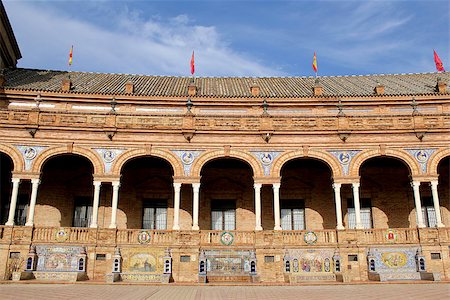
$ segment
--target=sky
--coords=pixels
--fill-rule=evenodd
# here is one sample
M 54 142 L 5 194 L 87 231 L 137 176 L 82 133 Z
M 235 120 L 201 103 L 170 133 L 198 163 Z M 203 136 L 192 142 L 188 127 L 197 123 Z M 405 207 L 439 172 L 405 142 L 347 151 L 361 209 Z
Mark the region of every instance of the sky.
M 445 67 L 450 71 L 450 0 L 347 1 L 331 0 L 324 1 L 214 0 L 178 0 L 116 1 L 112 0 L 82 1 L 49 1 L 3 0 L 4 5 L 22 54 L 17 67 L 27 68 L 107 73 L 183 76 L 190 76 L 191 51 L 195 50 L 195 77 L 270 77 L 313 76 L 312 59 L 316 51 L 319 76 L 386 74 L 436 72 L 432 49 L 438 53 Z M 73 66 L 68 66 L 69 50 L 73 44 Z

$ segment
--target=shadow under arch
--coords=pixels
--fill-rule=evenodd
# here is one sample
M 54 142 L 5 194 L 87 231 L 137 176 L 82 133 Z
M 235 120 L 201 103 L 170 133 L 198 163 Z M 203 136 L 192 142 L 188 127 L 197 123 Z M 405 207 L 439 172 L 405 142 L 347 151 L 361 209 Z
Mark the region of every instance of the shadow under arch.
M 254 177 L 262 177 L 264 173 L 261 165 L 254 155 L 250 153 L 242 151 L 236 150 L 231 149 L 229 153 L 225 153 L 225 150 L 216 150 L 208 151 L 204 153 L 199 157 L 195 160 L 192 166 L 191 176 L 196 177 L 200 177 L 201 171 L 206 164 L 211 161 L 216 159 L 225 158 L 233 158 L 242 161 L 250 166 Z
M 343 176 L 340 165 L 336 158 L 334 156 L 327 152 L 318 151 L 314 150 L 309 150 L 306 156 L 303 150 L 299 150 L 295 151 L 284 153 L 275 160 L 271 172 L 272 176 L 281 177 L 281 171 L 284 165 L 290 161 L 296 159 L 311 159 L 319 161 L 326 164 L 329 168 L 331 172 L 332 177 L 334 178 Z
M 111 169 L 111 173 L 118 176 L 120 175 L 122 171 L 125 164 L 130 160 L 142 157 L 154 157 L 159 158 L 167 162 L 171 166 L 173 173 L 173 177 L 179 177 L 184 176 L 183 166 L 181 162 L 176 155 L 169 151 L 158 149 L 151 149 L 151 152 L 149 152 L 144 149 L 133 149 L 135 150 L 130 150 L 123 153 L 116 159 Z
M 89 149 L 75 146 L 69 150 L 68 147 L 62 147 L 50 148 L 45 150 L 37 156 L 31 167 L 32 171 L 37 173 L 41 172 L 44 165 L 48 160 L 55 157 L 55 156 L 69 154 L 78 155 L 83 157 L 89 160 L 93 167 L 94 174 L 104 174 L 104 166 L 102 161 L 98 154 Z

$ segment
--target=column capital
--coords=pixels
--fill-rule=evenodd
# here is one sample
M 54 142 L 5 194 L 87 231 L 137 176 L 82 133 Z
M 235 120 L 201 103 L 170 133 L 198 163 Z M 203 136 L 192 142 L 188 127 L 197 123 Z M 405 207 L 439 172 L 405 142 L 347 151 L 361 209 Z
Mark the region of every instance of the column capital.
M 102 182 L 103 181 L 100 181 L 94 180 L 93 183 L 94 186 L 101 186 Z
M 430 185 L 433 187 L 437 187 L 438 185 L 438 180 L 436 179 L 437 180 L 432 180 L 430 181 Z
M 342 185 L 342 183 L 333 183 L 332 185 L 333 189 L 336 189 L 334 190 L 339 189 L 340 189 Z
M 361 187 L 360 186 L 360 182 L 354 182 L 353 181 L 352 186 L 353 189 Z
M 176 182 L 173 183 L 174 189 L 178 190 L 182 189 L 181 188 L 182 183 L 174 183 Z
M 121 184 L 120 185 L 120 181 L 113 181 L 112 183 L 111 181 L 113 188 L 119 188 Z
M 195 183 L 192 183 L 192 185 L 193 189 L 198 191 L 200 187 L 201 183 L 199 182 Z
M 13 183 L 20 183 L 22 179 L 20 178 L 12 178 L 11 181 Z
M 35 179 L 31 179 L 31 183 L 35 185 L 37 184 L 38 186 L 41 182 L 39 178 L 33 178 Z
M 278 189 L 279 190 L 281 186 L 281 183 L 272 183 L 272 186 L 274 190 Z
M 262 184 L 260 183 L 254 183 L 254 187 L 255 191 L 256 189 L 260 190 L 262 188 Z
M 414 188 L 419 187 L 421 183 L 420 181 L 411 181 L 411 186 Z

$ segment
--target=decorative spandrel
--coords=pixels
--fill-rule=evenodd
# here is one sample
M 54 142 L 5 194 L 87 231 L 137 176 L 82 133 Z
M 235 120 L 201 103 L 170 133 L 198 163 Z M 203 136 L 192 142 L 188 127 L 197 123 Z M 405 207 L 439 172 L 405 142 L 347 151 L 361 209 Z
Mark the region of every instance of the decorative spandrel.
M 427 165 L 428 161 L 431 156 L 436 150 L 437 149 L 406 149 L 407 152 L 413 156 L 415 160 L 419 163 L 421 170 L 422 173 L 427 173 Z
M 328 152 L 330 153 L 337 158 L 341 166 L 343 174 L 346 175 L 350 174 L 349 173 L 349 168 L 351 161 L 361 150 L 329 150 Z
M 34 146 L 24 145 L 16 145 L 17 148 L 21 153 L 24 159 L 25 165 L 25 171 L 30 171 L 33 162 L 38 155 L 39 154 L 43 151 L 49 147 L 45 146 L 40 146 L 32 145 Z
M 271 176 L 270 171 L 272 167 L 272 165 L 274 161 L 282 152 L 278 151 L 251 151 L 251 152 L 260 162 L 263 168 L 264 172 L 264 176 Z
M 105 172 L 110 174 L 112 166 L 114 162 L 120 154 L 121 154 L 127 149 L 123 149 L 103 148 L 95 148 L 92 150 L 95 150 L 100 156 L 104 164 Z
M 204 151 L 194 150 L 172 150 L 172 152 L 176 154 L 180 159 L 183 165 L 184 174 L 185 176 L 189 176 L 190 174 L 192 165 L 195 159 L 200 156 L 200 154 Z

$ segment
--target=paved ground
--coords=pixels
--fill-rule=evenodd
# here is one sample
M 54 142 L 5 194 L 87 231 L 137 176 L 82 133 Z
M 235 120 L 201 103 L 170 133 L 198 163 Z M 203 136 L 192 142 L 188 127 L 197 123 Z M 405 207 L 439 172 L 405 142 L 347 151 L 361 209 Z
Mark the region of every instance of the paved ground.
M 0 300 L 15 299 L 49 299 L 93 299 L 98 300 L 107 299 L 111 300 L 120 299 L 161 299 L 165 300 L 186 299 L 253 299 L 257 300 L 272 299 L 278 300 L 299 299 L 337 299 L 341 300 L 362 299 L 366 300 L 375 299 L 412 299 L 431 300 L 450 299 L 450 283 L 428 283 L 370 284 L 295 286 L 201 286 L 197 285 L 187 286 L 174 285 L 170 286 L 130 285 L 82 284 L 18 284 L 6 283 L 0 285 Z

